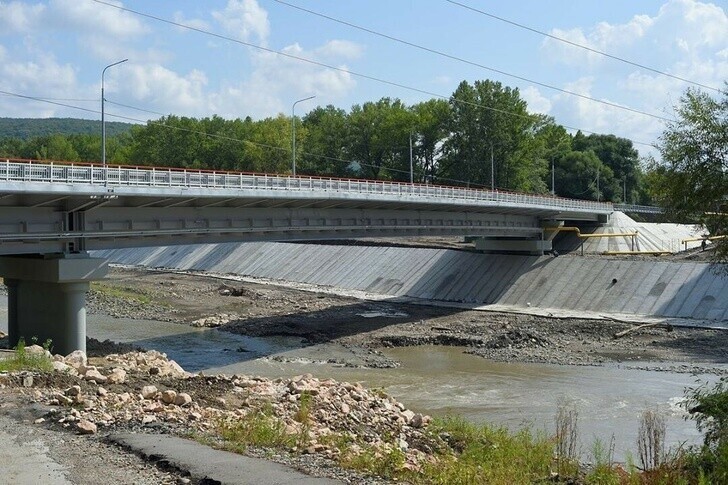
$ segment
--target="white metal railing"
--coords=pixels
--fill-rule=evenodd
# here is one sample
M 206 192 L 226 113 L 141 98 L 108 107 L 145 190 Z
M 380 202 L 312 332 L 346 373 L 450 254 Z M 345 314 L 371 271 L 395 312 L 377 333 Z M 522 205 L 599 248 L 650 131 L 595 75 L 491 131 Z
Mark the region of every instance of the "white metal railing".
M 640 205 L 628 204 L 614 204 L 614 210 L 624 212 L 646 213 L 653 214 L 661 214 L 665 212 L 661 207 Z
M 479 201 L 508 205 L 542 206 L 559 210 L 580 210 L 602 213 L 611 213 L 614 206 L 610 203 L 499 191 L 395 182 L 297 176 L 267 175 L 170 168 L 107 166 L 88 164 L 75 164 L 11 160 L 0 161 L 0 181 L 79 184 L 96 184 L 110 186 L 154 187 L 180 187 L 222 189 L 291 191 L 352 193 L 419 198 L 437 198 L 444 202 Z

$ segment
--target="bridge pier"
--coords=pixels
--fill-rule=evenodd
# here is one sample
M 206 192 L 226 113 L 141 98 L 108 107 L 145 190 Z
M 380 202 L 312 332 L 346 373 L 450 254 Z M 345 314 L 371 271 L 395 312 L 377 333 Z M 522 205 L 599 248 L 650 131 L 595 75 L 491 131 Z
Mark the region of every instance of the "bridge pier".
M 39 344 L 50 339 L 54 353 L 67 354 L 75 350 L 86 350 L 86 320 L 85 295 L 89 288 L 89 282 L 103 278 L 108 270 L 107 261 L 99 258 L 92 258 L 83 252 L 79 254 L 64 254 L 0 257 L 0 273 L 8 290 L 8 325 L 10 346 L 14 347 L 22 337 L 29 344 L 34 337 Z
M 490 238 L 478 237 L 474 238 L 475 246 L 475 250 L 487 253 L 516 253 L 532 255 L 541 255 L 552 250 L 552 244 L 550 240 L 534 239 L 504 238 Z

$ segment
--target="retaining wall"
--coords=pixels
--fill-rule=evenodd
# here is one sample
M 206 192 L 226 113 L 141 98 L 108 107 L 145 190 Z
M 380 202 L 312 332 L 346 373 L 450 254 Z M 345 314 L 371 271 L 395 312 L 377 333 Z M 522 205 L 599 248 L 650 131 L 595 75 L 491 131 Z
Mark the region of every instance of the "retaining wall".
M 595 258 L 572 256 L 552 257 L 493 255 L 443 249 L 269 243 L 234 243 L 95 251 L 94 255 L 108 258 L 115 263 L 233 274 L 359 290 L 377 294 L 456 302 L 618 313 L 715 320 L 728 320 L 728 277 L 722 277 L 707 263 Z

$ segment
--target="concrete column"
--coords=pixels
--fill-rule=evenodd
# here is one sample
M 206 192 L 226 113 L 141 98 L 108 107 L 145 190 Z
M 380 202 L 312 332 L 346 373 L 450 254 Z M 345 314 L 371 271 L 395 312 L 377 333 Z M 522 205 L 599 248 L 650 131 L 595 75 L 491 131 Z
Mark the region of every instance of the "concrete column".
M 31 257 L 0 257 L 0 273 L 8 287 L 8 322 L 10 345 L 15 346 L 21 337 L 29 344 L 35 338 L 40 345 L 50 339 L 53 352 L 65 355 L 73 351 L 86 349 L 86 327 L 85 294 L 89 288 L 89 281 L 102 278 L 107 272 L 107 264 L 105 260 L 75 254 Z
M 11 348 L 17 345 L 19 333 L 17 314 L 17 292 L 18 280 L 8 278 L 4 278 L 4 283 L 7 288 L 8 298 L 8 330 L 9 344 Z

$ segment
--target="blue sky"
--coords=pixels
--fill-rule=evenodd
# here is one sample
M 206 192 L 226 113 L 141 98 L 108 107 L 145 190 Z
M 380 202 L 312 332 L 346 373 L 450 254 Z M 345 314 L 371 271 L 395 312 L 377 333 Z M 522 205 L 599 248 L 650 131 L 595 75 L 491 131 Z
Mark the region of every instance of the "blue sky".
M 299 115 L 316 106 L 330 104 L 343 108 L 387 96 L 412 104 L 432 97 L 417 90 L 448 97 L 462 80 L 494 79 L 520 90 L 531 111 L 549 114 L 562 124 L 600 133 L 611 133 L 643 143 L 653 143 L 662 131 L 663 120 L 585 99 L 408 46 L 297 9 L 275 0 L 102 1 L 269 49 L 263 50 L 174 26 L 90 0 L 0 1 L 0 91 L 46 98 L 92 111 L 84 111 L 0 94 L 0 116 L 17 117 L 67 116 L 99 119 L 101 71 L 105 65 L 127 57 L 129 61 L 106 71 L 106 97 L 109 101 L 163 114 L 262 118 L 290 112 L 293 101 L 315 94 L 316 98 L 296 106 Z M 613 104 L 672 119 L 672 107 L 689 84 L 599 56 L 474 12 L 446 0 L 284 0 L 291 4 L 474 63 Z M 510 1 L 456 0 L 463 4 L 699 83 L 723 89 L 728 78 L 728 4 L 724 1 L 710 3 L 691 0 L 594 0 Z M 158 118 L 157 114 L 107 103 L 108 120 L 116 114 L 139 120 Z M 353 72 L 336 71 L 271 52 L 278 51 Z M 415 89 L 406 89 L 351 74 L 362 74 Z M 637 145 L 641 152 L 648 153 L 648 147 Z

